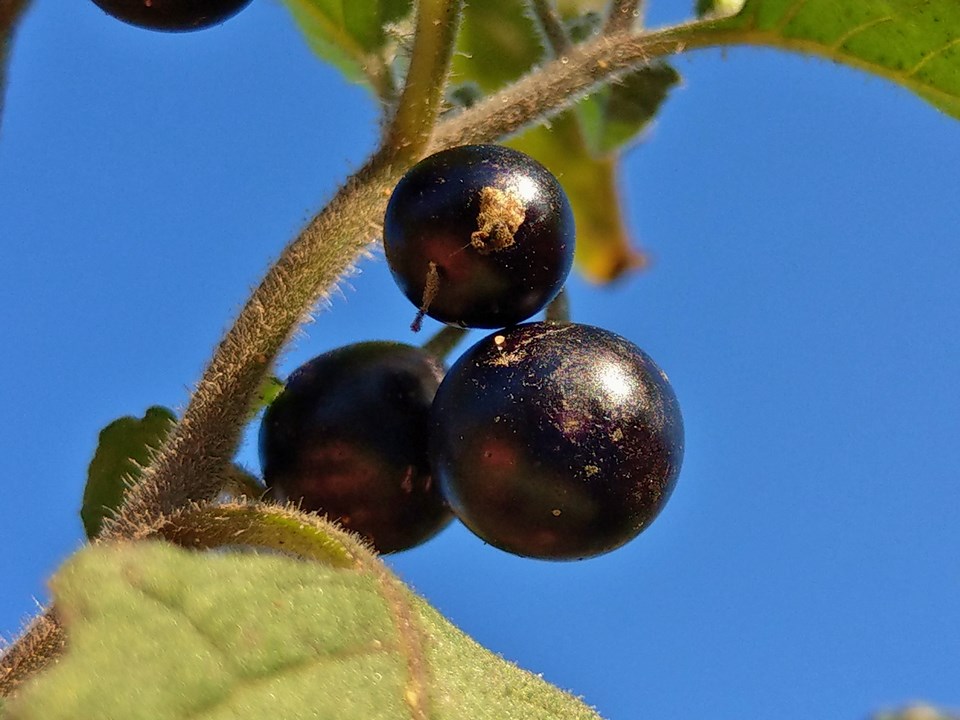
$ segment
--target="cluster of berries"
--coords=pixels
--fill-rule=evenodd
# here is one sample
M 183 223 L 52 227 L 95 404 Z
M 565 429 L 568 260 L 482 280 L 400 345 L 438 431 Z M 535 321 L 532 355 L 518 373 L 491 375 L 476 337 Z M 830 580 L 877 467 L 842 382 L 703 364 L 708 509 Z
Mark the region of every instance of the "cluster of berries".
M 486 542 L 520 556 L 574 560 L 610 551 L 637 536 L 661 511 L 675 485 L 683 454 L 683 427 L 678 403 L 666 376 L 642 350 L 618 335 L 596 327 L 566 322 L 524 322 L 558 296 L 573 260 L 574 226 L 569 202 L 555 177 L 530 157 L 502 146 L 478 145 L 447 149 L 420 162 L 399 182 L 388 203 L 383 232 L 385 255 L 399 287 L 423 314 L 453 325 L 497 329 L 472 347 L 445 373 L 441 361 L 426 349 L 390 342 L 363 342 L 325 353 L 297 369 L 265 414 L 260 433 L 260 457 L 265 481 L 277 499 L 299 501 L 304 509 L 320 512 L 367 538 L 382 553 L 401 551 L 428 540 L 456 517 Z

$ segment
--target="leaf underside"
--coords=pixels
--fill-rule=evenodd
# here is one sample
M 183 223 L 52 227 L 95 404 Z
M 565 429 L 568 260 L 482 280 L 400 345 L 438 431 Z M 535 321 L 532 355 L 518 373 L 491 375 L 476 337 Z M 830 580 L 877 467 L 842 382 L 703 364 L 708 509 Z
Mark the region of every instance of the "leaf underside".
M 167 720 L 275 717 L 291 720 L 322 717 L 326 720 L 463 719 L 530 720 L 545 719 L 598 720 L 598 716 L 579 701 L 479 647 L 393 578 L 380 563 L 341 568 L 284 556 L 247 553 L 196 553 L 159 542 L 94 546 L 79 553 L 53 578 L 55 603 L 67 629 L 68 651 L 58 664 L 25 687 L 6 709 L 5 720 L 52 720 L 82 717 L 92 720 Z

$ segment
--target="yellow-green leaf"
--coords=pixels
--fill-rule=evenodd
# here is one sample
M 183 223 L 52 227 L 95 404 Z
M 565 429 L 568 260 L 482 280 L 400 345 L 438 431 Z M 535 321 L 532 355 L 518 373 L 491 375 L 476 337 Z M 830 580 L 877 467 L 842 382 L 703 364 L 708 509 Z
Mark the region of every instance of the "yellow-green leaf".
M 537 158 L 558 178 L 568 194 L 575 216 L 577 239 L 575 261 L 580 272 L 587 278 L 596 282 L 607 282 L 621 276 L 625 271 L 645 267 L 646 256 L 634 247 L 624 222 L 618 188 L 619 159 L 615 153 L 595 158 L 587 149 L 577 116 L 572 110 L 555 117 L 550 126 L 534 128 L 505 143 Z
M 412 0 L 285 0 L 290 11 L 314 52 L 322 59 L 334 65 L 351 81 L 365 83 L 382 96 L 388 96 L 392 89 L 391 67 L 397 44 L 389 31 L 389 26 L 407 17 L 412 12 Z
M 68 639 L 66 655 L 53 667 L 26 685 L 7 707 L 5 720 L 164 720 L 254 718 L 349 720 L 427 719 L 436 720 L 597 720 L 598 716 L 583 703 L 479 647 L 407 590 L 379 563 L 342 568 L 278 555 L 190 552 L 159 542 L 94 546 L 79 553 L 53 578 L 52 590 Z
M 948 114 L 960 118 L 960 3 L 954 0 L 748 0 L 736 15 L 687 27 L 694 45 L 739 44 L 763 45 L 821 56 L 886 77 L 908 88 Z
M 168 408 L 158 406 L 148 408 L 142 419 L 130 416 L 114 420 L 100 432 L 98 446 L 89 467 L 80 515 L 88 538 L 93 538 L 99 533 L 104 517 L 119 507 L 126 487 L 140 476 L 143 467 L 148 463 L 153 452 L 158 449 L 175 422 L 175 416 Z

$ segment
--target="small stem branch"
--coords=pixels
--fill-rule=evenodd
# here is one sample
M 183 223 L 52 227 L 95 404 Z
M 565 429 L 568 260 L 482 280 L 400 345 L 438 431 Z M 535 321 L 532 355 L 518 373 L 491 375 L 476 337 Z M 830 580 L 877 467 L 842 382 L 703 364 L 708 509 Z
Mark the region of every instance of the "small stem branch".
M 545 64 L 502 91 L 486 98 L 476 105 L 441 123 L 434 134 L 430 150 L 479 142 L 512 134 L 534 122 L 555 113 L 602 82 L 609 81 L 628 71 L 662 56 L 722 43 L 720 34 L 688 32 L 694 24 L 688 24 L 644 34 L 624 33 L 614 36 L 601 36 L 594 40 L 574 46 L 562 60 L 555 60 Z
M 545 313 L 545 322 L 566 324 L 571 322 L 571 318 L 569 298 L 565 288 L 548 304 Z
M 626 31 L 636 30 L 639 24 L 643 9 L 643 0 L 612 0 L 609 9 L 603 32 L 608 35 L 615 34 Z
M 552 0 L 531 0 L 531 4 L 534 14 L 555 57 L 562 57 L 569 51 L 571 44 L 565 28 Z
M 403 161 L 418 158 L 428 143 L 441 107 L 452 53 L 459 25 L 462 0 L 420 0 L 417 6 L 416 26 L 410 65 L 396 111 L 388 127 L 381 149 L 392 161 Z
M 469 330 L 459 327 L 447 325 L 441 329 L 422 346 L 425 351 L 431 354 L 443 361 L 463 338 Z

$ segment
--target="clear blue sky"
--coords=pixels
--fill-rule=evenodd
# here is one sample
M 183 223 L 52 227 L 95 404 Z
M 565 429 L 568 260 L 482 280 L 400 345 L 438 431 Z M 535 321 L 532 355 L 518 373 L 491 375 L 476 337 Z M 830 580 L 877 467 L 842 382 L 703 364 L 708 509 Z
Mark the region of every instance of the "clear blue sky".
M 558 564 L 518 559 L 485 546 L 459 526 L 389 563 L 448 617 L 488 647 L 586 698 L 607 718 L 861 718 L 871 711 L 919 698 L 959 708 L 960 588 L 960 125 L 896 86 L 825 62 L 752 49 L 681 57 L 684 86 L 674 93 L 646 142 L 629 152 L 623 177 L 631 225 L 655 259 L 652 269 L 610 289 L 570 283 L 575 319 L 616 330 L 646 349 L 670 375 L 686 416 L 687 454 L 677 491 L 654 527 L 625 549 L 592 561 Z M 1 632 L 11 634 L 44 594 L 44 579 L 83 539 L 76 510 L 98 430 L 112 419 L 159 404 L 182 408 L 213 347 L 270 261 L 377 142 L 376 116 L 369 97 L 311 56 L 279 2 L 262 0 L 219 28 L 190 35 L 155 34 L 123 26 L 84 1 L 36 0 L 15 45 L 0 144 L 0 452 Z M 417 340 L 406 329 L 413 313 L 379 261 L 367 261 L 282 360 L 282 375 L 312 355 L 359 339 Z M 652 22 L 688 14 L 680 2 L 650 0 Z M 255 450 L 248 443 L 240 458 L 256 470 Z

